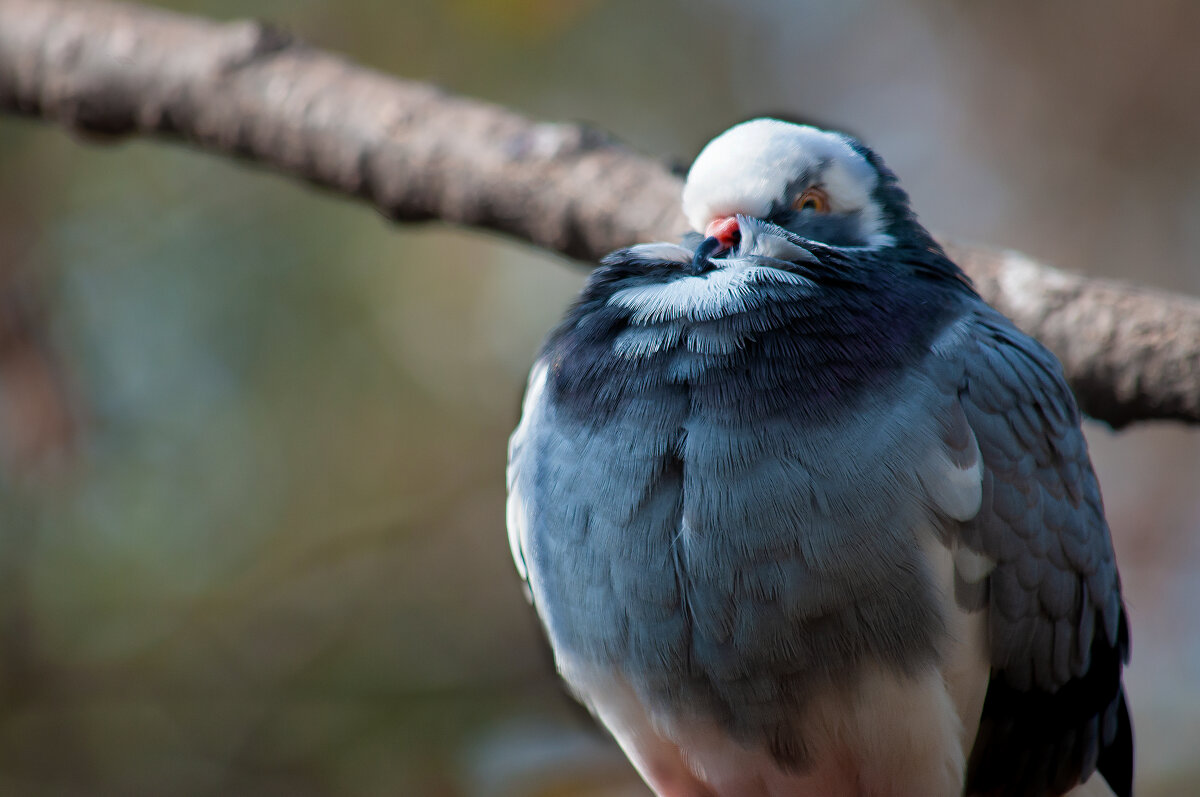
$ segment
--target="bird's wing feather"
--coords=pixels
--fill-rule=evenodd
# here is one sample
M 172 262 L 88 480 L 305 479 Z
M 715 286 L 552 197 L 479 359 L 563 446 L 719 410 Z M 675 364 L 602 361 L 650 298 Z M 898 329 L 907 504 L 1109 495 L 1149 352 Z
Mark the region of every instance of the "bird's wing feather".
M 1132 768 L 1131 733 L 1120 677 L 1128 652 L 1128 635 L 1115 560 L 1099 492 L 1079 423 L 1079 412 L 1054 356 L 995 312 L 980 306 L 951 326 L 934 347 L 929 373 L 957 394 L 942 419 L 946 457 L 958 465 L 956 478 L 924 479 L 932 502 L 954 530 L 956 596 L 962 608 L 987 610 L 992 674 L 968 771 L 968 793 L 1004 794 L 1062 793 L 1098 767 L 1118 795 L 1128 795 Z M 982 467 L 975 471 L 972 456 L 977 449 Z M 977 488 L 967 477 L 977 472 Z M 965 512 L 977 501 L 978 513 Z

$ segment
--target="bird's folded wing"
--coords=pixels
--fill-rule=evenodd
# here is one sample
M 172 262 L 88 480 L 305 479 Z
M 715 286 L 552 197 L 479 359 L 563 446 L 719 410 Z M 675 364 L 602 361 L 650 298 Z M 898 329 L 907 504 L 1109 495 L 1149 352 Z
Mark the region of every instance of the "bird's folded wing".
M 1129 794 L 1132 736 L 1119 676 L 1128 654 L 1128 635 L 1110 536 L 1074 401 L 1054 356 L 999 315 L 982 307 L 961 318 L 940 337 L 927 364 L 928 374 L 951 399 L 942 412 L 943 457 L 952 465 L 923 478 L 930 500 L 952 530 L 956 599 L 963 609 L 986 611 L 992 673 L 968 770 L 968 794 L 1061 794 L 1098 768 L 1118 794 Z

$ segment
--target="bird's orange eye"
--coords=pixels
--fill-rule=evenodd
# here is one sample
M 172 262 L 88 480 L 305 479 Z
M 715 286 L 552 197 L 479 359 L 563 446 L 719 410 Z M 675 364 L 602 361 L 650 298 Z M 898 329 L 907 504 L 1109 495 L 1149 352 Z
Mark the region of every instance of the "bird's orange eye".
M 793 203 L 793 208 L 798 211 L 810 209 L 818 213 L 824 213 L 829 211 L 829 198 L 827 193 L 822 189 L 818 187 L 811 187 L 806 189 L 796 197 Z

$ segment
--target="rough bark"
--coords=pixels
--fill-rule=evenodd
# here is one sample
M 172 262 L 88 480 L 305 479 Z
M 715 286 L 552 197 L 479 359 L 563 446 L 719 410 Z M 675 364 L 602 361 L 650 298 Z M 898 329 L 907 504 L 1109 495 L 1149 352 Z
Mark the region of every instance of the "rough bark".
M 450 95 L 430 86 L 383 75 L 314 49 L 256 21 L 220 24 L 138 6 L 80 0 L 0 0 L 0 110 L 43 118 L 91 137 L 148 136 L 187 141 L 206 151 L 249 160 L 367 202 L 397 221 L 437 220 L 493 230 L 585 261 L 637 241 L 676 238 L 685 226 L 678 207 L 680 181 L 661 165 L 594 131 L 577 125 L 536 123 L 494 105 Z M 951 245 L 950 251 L 990 301 L 1058 353 L 1086 412 L 1117 427 L 1140 418 L 1200 422 L 1200 301 L 1083 277 L 1045 267 L 1017 254 Z

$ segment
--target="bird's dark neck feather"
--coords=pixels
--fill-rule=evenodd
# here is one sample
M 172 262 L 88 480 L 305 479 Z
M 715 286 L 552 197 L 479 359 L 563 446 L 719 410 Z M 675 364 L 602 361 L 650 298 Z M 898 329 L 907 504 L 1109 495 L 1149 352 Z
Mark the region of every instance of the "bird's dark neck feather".
M 820 251 L 816 263 L 801 263 L 788 267 L 806 278 L 806 285 L 774 284 L 760 286 L 757 306 L 711 319 L 640 322 L 633 311 L 610 300 L 621 289 L 677 279 L 678 264 L 627 262 L 615 257 L 594 273 L 582 296 L 548 342 L 543 355 L 551 365 L 553 397 L 560 408 L 581 418 L 603 423 L 630 401 L 662 392 L 686 391 L 693 409 L 713 419 L 763 420 L 785 409 L 816 421 L 829 420 L 831 413 L 853 411 L 863 395 L 894 382 L 906 368 L 924 356 L 933 337 L 960 308 L 963 294 L 971 291 L 958 269 L 936 249 L 913 246 L 889 250 L 886 255 L 860 251 L 852 260 L 836 250 Z M 635 338 L 649 352 L 633 355 L 617 349 L 618 338 Z

